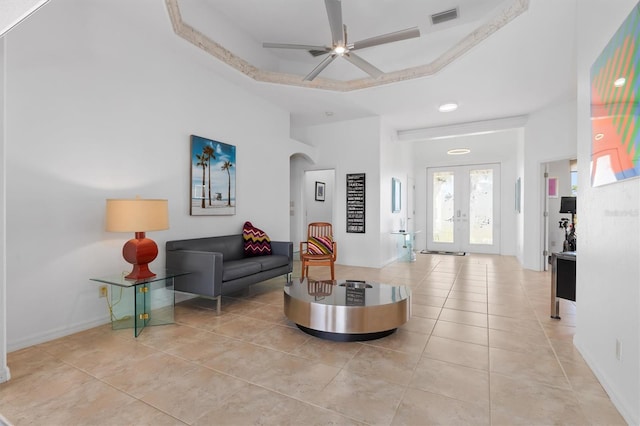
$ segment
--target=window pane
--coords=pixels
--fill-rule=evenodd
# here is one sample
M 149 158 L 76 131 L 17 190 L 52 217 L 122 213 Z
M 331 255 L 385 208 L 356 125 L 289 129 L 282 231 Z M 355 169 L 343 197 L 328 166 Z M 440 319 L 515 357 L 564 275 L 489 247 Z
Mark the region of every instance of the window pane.
M 470 190 L 469 225 L 470 229 L 469 234 L 469 244 L 493 244 L 493 169 L 486 169 L 484 170 L 471 170 L 469 175 L 470 181 Z
M 433 175 L 433 242 L 448 243 L 453 243 L 454 239 L 454 176 L 453 172 L 435 172 Z

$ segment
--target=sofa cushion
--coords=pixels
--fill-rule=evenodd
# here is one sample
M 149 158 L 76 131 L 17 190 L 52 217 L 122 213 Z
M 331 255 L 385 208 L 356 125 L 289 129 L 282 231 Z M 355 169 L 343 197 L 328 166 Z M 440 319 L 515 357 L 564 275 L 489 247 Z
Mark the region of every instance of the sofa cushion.
M 261 272 L 261 265 L 251 260 L 245 259 L 243 260 L 236 260 L 223 262 L 223 273 L 222 280 L 223 282 L 232 280 Z
M 244 257 L 244 244 L 242 234 L 235 234 L 226 236 L 208 237 L 171 241 L 167 241 L 166 246 L 166 251 L 183 250 L 190 250 L 216 252 L 222 253 L 225 261 L 243 259 Z
M 278 255 L 272 255 L 270 256 L 263 256 L 252 258 L 251 261 L 257 263 L 261 264 L 261 271 L 265 271 L 276 268 L 288 265 L 289 261 L 288 256 Z
M 269 237 L 265 232 L 258 228 L 254 227 L 248 220 L 243 227 L 244 253 L 246 257 L 259 256 L 271 255 L 272 251 Z
M 331 236 L 320 236 L 316 237 L 310 236 L 307 243 L 307 250 L 308 254 L 322 255 L 333 254 L 333 242 Z

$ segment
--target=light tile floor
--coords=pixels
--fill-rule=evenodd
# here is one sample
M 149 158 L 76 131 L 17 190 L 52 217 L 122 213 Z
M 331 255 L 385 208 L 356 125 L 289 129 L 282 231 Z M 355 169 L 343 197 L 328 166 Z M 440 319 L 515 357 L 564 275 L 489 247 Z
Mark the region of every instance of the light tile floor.
M 534 424 L 619 425 L 626 424 L 572 342 L 575 323 L 575 304 L 563 300 L 560 321 L 549 319 L 550 274 L 523 270 L 513 257 L 472 255 L 463 257 L 418 254 L 416 263 L 394 263 L 382 269 L 337 266 L 337 278 L 363 279 L 411 286 L 413 318 L 390 337 L 361 343 L 337 343 L 314 338 L 298 330 L 283 314 L 282 277 L 253 286 L 250 294 L 224 298 L 222 315 L 216 317 L 214 301 L 198 298 L 185 301 L 175 306 L 176 324 L 148 328 L 135 340 L 131 330 L 113 330 L 107 325 L 8 354 L 12 380 L 0 385 L 0 412 L 14 425 L 321 425 L 326 424 L 417 425 L 456 424 L 489 425 Z M 328 268 L 314 268 L 310 276 L 326 280 Z M 299 263 L 293 274 L 299 277 Z

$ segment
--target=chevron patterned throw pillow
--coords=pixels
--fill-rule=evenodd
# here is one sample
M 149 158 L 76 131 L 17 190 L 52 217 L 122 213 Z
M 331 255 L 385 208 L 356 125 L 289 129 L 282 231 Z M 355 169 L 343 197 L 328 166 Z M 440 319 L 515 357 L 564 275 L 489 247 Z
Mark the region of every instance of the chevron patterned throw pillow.
M 333 253 L 333 242 L 331 236 L 327 236 L 315 237 L 312 236 L 308 238 L 307 245 L 307 252 L 310 254 L 322 255 L 323 254 L 327 255 Z
M 269 255 L 272 255 L 272 250 L 269 237 L 265 232 L 258 228 L 254 227 L 250 222 L 246 221 L 243 227 L 244 253 L 246 257 Z

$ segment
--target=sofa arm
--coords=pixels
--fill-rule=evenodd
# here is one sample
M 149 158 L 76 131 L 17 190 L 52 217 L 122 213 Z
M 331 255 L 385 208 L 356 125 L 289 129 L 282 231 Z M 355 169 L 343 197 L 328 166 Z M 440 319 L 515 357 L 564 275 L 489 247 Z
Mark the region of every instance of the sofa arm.
M 285 256 L 289 259 L 289 263 L 292 268 L 293 262 L 293 243 L 286 241 L 271 241 L 272 253 L 274 255 L 280 255 Z
M 284 241 L 271 241 L 272 254 L 277 255 L 281 255 L 286 256 L 292 259 L 293 257 L 293 246 L 292 242 Z
M 191 250 L 166 251 L 166 268 L 187 272 L 189 272 L 189 274 L 175 278 L 174 285 L 175 290 L 214 298 L 220 296 L 222 291 L 223 257 L 223 253 Z

